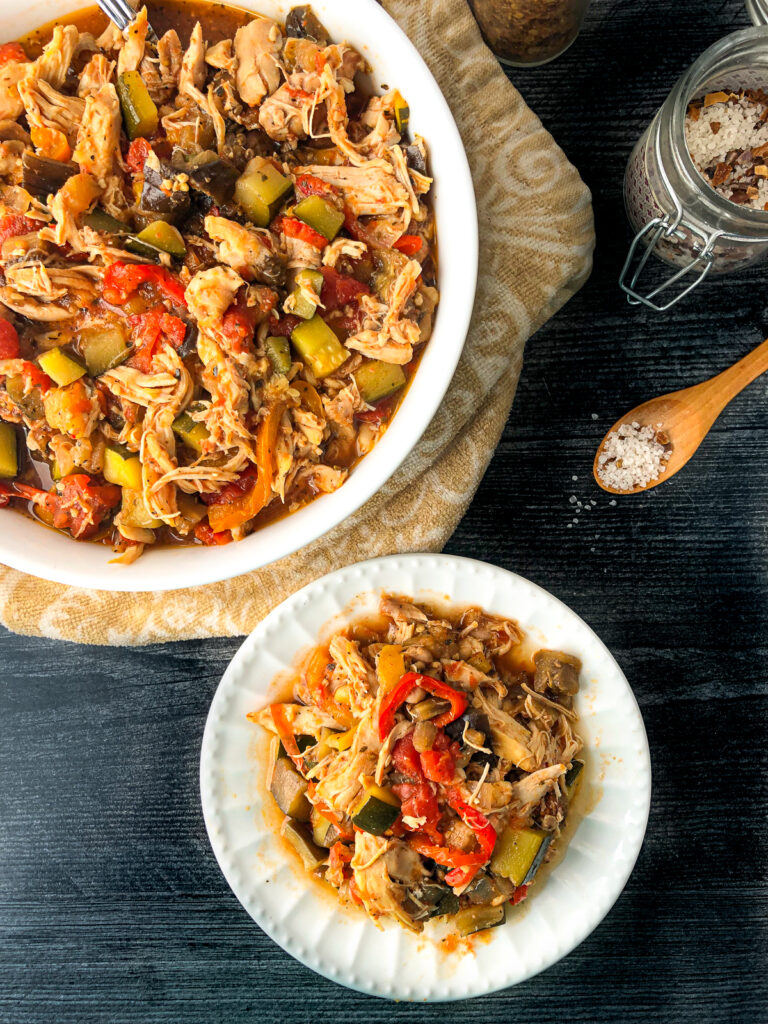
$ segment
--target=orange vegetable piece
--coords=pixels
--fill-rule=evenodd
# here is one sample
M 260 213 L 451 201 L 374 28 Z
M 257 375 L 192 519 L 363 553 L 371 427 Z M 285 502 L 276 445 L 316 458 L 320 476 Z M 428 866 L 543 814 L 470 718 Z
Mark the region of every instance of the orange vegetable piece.
M 63 162 L 70 161 L 72 154 L 71 148 L 64 133 L 57 129 L 53 129 L 45 126 L 32 126 L 30 134 L 32 142 L 40 155 L 47 158 Z

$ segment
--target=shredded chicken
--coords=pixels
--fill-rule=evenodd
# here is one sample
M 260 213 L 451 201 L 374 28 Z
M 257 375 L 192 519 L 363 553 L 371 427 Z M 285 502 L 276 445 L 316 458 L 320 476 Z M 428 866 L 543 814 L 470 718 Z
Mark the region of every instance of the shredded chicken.
M 257 18 L 237 30 L 234 41 L 234 51 L 237 62 L 235 82 L 242 102 L 249 106 L 258 106 L 265 96 L 271 95 L 277 88 L 280 82 L 279 62 L 282 44 L 282 35 L 276 22 L 266 18 Z

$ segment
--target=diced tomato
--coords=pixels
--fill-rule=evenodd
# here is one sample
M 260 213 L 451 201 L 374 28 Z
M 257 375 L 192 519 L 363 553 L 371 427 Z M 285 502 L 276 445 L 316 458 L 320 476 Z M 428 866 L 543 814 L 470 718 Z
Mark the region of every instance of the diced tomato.
M 392 752 L 392 760 L 396 770 L 411 780 L 419 782 L 422 778 L 422 770 L 419 755 L 413 744 L 412 733 L 410 733 L 395 743 Z
M 516 905 L 523 901 L 527 897 L 528 885 L 522 885 L 517 887 L 512 897 L 511 901 L 513 905 Z
M 136 348 L 134 352 L 127 364 L 147 374 L 151 371 L 153 358 L 164 341 L 168 343 L 175 349 L 179 349 L 183 343 L 187 328 L 185 322 L 170 314 L 162 306 L 141 314 L 136 314 L 128 317 L 128 323 L 131 329 L 136 332 L 135 339 Z
M 452 744 L 444 732 L 440 731 L 433 744 L 432 749 L 420 753 L 420 762 L 424 776 L 429 780 L 437 783 L 448 784 L 452 782 L 455 774 L 455 757 L 458 753 L 458 744 Z
M 221 331 L 228 341 L 233 352 L 238 353 L 246 352 L 251 350 L 255 327 L 260 322 L 264 315 L 273 309 L 278 299 L 277 293 L 268 288 L 262 288 L 259 294 L 261 300 L 258 305 L 251 306 L 247 305 L 245 299 L 241 298 L 231 306 L 223 317 Z
M 320 269 L 324 280 L 321 295 L 321 301 L 327 314 L 359 300 L 362 294 L 370 294 L 371 290 L 368 286 L 352 277 L 341 274 L 333 268 L 325 266 Z
M 296 238 L 316 248 L 321 249 L 325 248 L 328 244 L 328 240 L 321 234 L 308 225 L 298 219 L 284 216 L 281 221 L 281 228 L 287 237 Z
M 63 478 L 52 493 L 53 526 L 58 529 L 68 529 L 75 538 L 86 539 L 94 535 L 109 512 L 121 502 L 121 488 L 112 484 L 102 485 L 95 484 L 87 474 L 73 474 Z
M 28 58 L 21 44 L 15 42 L 11 42 L 0 45 L 0 67 L 10 62 L 26 63 Z
M 302 198 L 312 195 L 317 195 L 329 199 L 334 200 L 341 195 L 340 190 L 316 176 L 311 174 L 306 173 L 299 176 L 296 181 L 295 190 L 297 197 Z
M 270 318 L 269 325 L 269 335 L 281 337 L 289 337 L 296 326 L 302 322 L 301 318 L 289 314 L 279 318 Z
M 338 840 L 330 847 L 328 869 L 326 877 L 329 882 L 337 888 L 341 886 L 345 877 L 345 866 L 349 864 L 353 856 L 353 850 L 347 845 Z
M 43 395 L 55 385 L 50 377 L 35 364 L 28 361 L 24 361 L 21 368 L 21 373 L 24 377 L 27 383 L 29 388 L 39 388 Z
M 249 464 L 236 480 L 224 486 L 221 490 L 211 493 L 205 493 L 201 495 L 202 501 L 209 506 L 227 504 L 237 501 L 254 486 L 258 472 L 255 464 Z
M 412 235 L 403 235 L 393 244 L 393 248 L 408 256 L 412 256 L 420 252 L 423 244 L 423 240 L 420 236 Z
M 8 238 L 28 234 L 39 229 L 41 225 L 41 223 L 19 214 L 9 214 L 0 218 L 0 244 Z
M 140 137 L 131 142 L 126 155 L 125 162 L 127 166 L 133 174 L 138 174 L 143 172 L 144 165 L 148 155 L 151 151 L 151 147 L 146 138 Z
M 230 531 L 215 533 L 207 523 L 200 523 L 195 528 L 194 532 L 196 537 L 203 545 L 208 546 L 222 545 L 230 543 L 233 539 Z
M 305 100 L 311 98 L 312 94 L 286 83 L 284 86 L 285 92 L 293 99 Z
M 183 285 L 165 268 L 152 264 L 131 264 L 119 261 L 109 266 L 104 274 L 103 281 L 102 294 L 107 303 L 120 306 L 143 284 L 150 283 L 155 285 L 163 296 L 178 306 L 186 308 Z
M 436 796 L 428 782 L 406 783 L 392 786 L 393 791 L 401 801 L 401 816 L 427 820 L 418 826 L 420 831 L 429 836 L 437 842 L 442 842 L 442 836 L 439 829 L 440 810 Z
M 19 358 L 20 352 L 20 345 L 17 331 L 13 325 L 8 320 L 0 319 L 0 359 L 14 359 Z
M 393 396 L 381 400 L 374 405 L 372 409 L 356 413 L 356 419 L 374 424 L 379 424 L 385 420 L 390 414 L 396 400 Z

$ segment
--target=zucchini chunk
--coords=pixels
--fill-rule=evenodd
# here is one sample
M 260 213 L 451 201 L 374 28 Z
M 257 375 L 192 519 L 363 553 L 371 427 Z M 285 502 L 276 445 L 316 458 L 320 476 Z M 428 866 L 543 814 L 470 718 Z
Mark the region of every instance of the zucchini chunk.
M 361 396 L 366 403 L 372 404 L 391 395 L 403 387 L 407 381 L 401 366 L 377 360 L 368 360 L 361 365 L 357 371 L 353 374 Z
M 24 375 L 11 375 L 6 378 L 5 384 L 7 393 L 16 405 L 28 416 L 32 419 L 42 419 L 44 415 L 44 408 L 41 391 L 38 387 L 34 387 L 27 394 Z
M 290 347 L 287 337 L 272 336 L 265 340 L 265 351 L 273 370 L 276 374 L 287 375 L 290 371 L 292 363 L 290 352 Z
M 129 356 L 130 348 L 127 343 L 124 328 L 119 323 L 114 326 L 86 328 L 80 332 L 78 343 L 80 350 L 84 358 L 90 375 L 96 377 L 122 363 Z
M 319 297 L 323 286 L 323 277 L 320 272 L 307 269 L 303 269 L 297 273 L 295 281 L 296 286 L 284 308 L 293 314 L 305 320 L 309 320 L 315 315 L 317 308 L 317 303 L 311 299 L 307 293 L 308 289 Z
M 291 339 L 301 359 L 308 365 L 315 377 L 321 379 L 328 376 L 341 366 L 349 357 L 349 353 L 340 342 L 333 330 L 317 314 L 310 319 L 298 325 L 292 330 Z
M 536 829 L 517 829 L 509 827 L 502 833 L 497 842 L 491 860 L 491 870 L 498 876 L 507 878 L 518 887 L 530 881 L 541 862 L 551 841 L 552 835 Z
M 179 259 L 183 258 L 186 252 L 186 247 L 183 237 L 176 227 L 162 220 L 158 220 L 145 227 L 136 237 L 138 241 L 150 245 Z
M 497 927 L 505 923 L 506 917 L 505 905 L 495 907 L 489 906 L 471 906 L 459 911 L 455 916 L 454 920 L 460 935 L 465 937 L 478 932 Z
M 353 824 L 364 831 L 377 836 L 381 835 L 393 825 L 400 813 L 400 804 L 395 795 L 390 791 L 371 783 L 366 788 L 365 794 L 352 813 Z
M 251 222 L 260 227 L 267 227 L 277 214 L 287 194 L 293 187 L 292 180 L 281 173 L 270 160 L 263 157 L 256 157 L 247 164 L 244 172 L 235 182 L 234 197 L 235 201 L 243 210 Z
M 299 773 L 288 757 L 279 757 L 274 766 L 270 790 L 276 802 L 282 811 L 290 817 L 305 822 L 310 821 L 311 805 L 306 795 L 307 787 L 307 782 Z
M 41 354 L 38 358 L 38 362 L 42 370 L 59 386 L 67 386 L 86 374 L 86 368 L 72 356 L 59 347 L 55 347 Z
M 336 237 L 344 222 L 344 213 L 340 211 L 323 197 L 315 195 L 310 195 L 300 201 L 294 208 L 293 212 L 294 216 L 308 225 L 331 242 Z
M 121 520 L 126 525 L 144 529 L 156 529 L 162 526 L 162 521 L 151 516 L 146 506 L 142 490 L 123 486 L 122 493 Z
M 139 137 L 147 137 L 152 135 L 156 132 L 158 125 L 158 110 L 151 98 L 144 82 L 138 71 L 127 71 L 118 76 L 117 89 L 127 136 L 131 141 Z
M 313 871 L 327 859 L 327 851 L 316 845 L 305 825 L 288 817 L 284 821 L 280 832 L 300 856 L 306 870 Z
M 105 448 L 103 474 L 107 482 L 138 491 L 142 490 L 142 466 L 139 456 L 122 447 L 110 445 Z
M 313 814 L 314 819 L 312 828 L 314 841 L 317 846 L 329 849 L 340 839 L 341 834 L 335 824 L 327 819 L 321 813 L 315 811 Z
M 395 119 L 395 122 L 398 133 L 402 136 L 406 134 L 408 130 L 410 117 L 410 110 L 408 105 L 402 95 L 396 90 L 393 103 Z
M 109 234 L 125 234 L 129 233 L 129 229 L 126 224 L 109 214 L 100 207 L 95 207 L 92 211 L 86 214 L 82 218 L 82 223 L 87 226 L 96 231 Z
M 571 767 L 566 773 L 564 779 L 564 786 L 566 795 L 569 801 L 573 799 L 581 781 L 584 762 L 576 760 L 574 760 Z
M 14 478 L 18 473 L 17 441 L 14 427 L 11 423 L 0 422 L 0 478 Z
M 184 444 L 201 454 L 203 443 L 209 436 L 209 431 L 205 423 L 194 420 L 188 412 L 182 412 L 173 422 L 172 427 L 173 431 Z

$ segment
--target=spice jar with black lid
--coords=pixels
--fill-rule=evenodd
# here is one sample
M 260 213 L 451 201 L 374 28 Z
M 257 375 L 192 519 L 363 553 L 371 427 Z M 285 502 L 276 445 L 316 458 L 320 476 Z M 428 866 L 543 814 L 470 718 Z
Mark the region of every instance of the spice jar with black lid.
M 710 94 L 723 93 L 727 96 L 744 91 L 768 92 L 768 28 L 749 28 L 726 36 L 705 51 L 678 81 L 631 153 L 625 174 L 624 187 L 625 208 L 632 227 L 636 233 L 619 281 L 631 304 L 642 304 L 659 311 L 669 308 L 711 274 L 730 274 L 765 257 L 768 253 L 768 210 L 745 206 L 725 197 L 704 177 L 691 156 L 686 135 L 686 115 L 691 104 Z M 643 291 L 640 284 L 651 253 L 674 268 L 674 273 L 652 289 Z
M 547 63 L 562 54 L 574 41 L 579 33 L 585 12 L 591 0 L 469 0 L 470 6 L 488 45 L 501 62 L 510 66 L 529 67 Z

